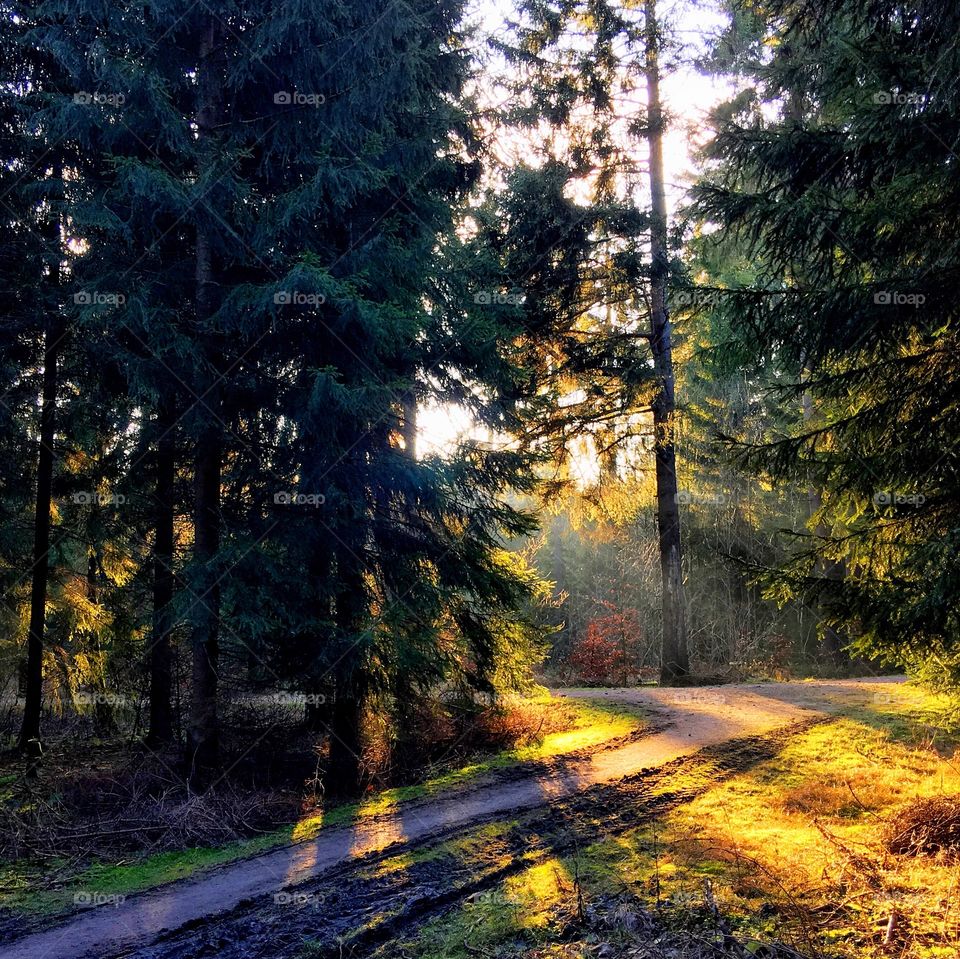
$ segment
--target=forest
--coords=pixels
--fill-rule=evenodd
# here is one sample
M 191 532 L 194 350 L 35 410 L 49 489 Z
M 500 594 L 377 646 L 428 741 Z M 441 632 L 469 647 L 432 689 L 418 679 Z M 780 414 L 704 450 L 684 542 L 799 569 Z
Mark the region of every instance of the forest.
M 939 959 L 960 954 L 960 311 L 960 6 L 938 0 L 153 0 L 0 0 L 0 958 L 447 959 L 842 959 L 855 956 Z

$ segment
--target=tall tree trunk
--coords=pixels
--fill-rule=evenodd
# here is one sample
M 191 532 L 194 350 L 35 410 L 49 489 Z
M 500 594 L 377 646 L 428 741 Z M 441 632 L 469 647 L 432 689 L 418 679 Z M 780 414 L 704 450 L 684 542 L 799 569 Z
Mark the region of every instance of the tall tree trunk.
M 204 786 L 219 762 L 219 738 L 217 708 L 218 682 L 220 591 L 214 565 L 220 545 L 220 506 L 221 458 L 219 436 L 212 431 L 199 441 L 195 461 L 194 538 L 194 562 L 196 566 L 192 597 L 193 625 L 191 637 L 192 657 L 192 682 L 190 715 L 188 727 L 188 750 L 191 780 L 195 785 Z
M 309 646 L 303 650 L 307 662 L 305 670 L 306 693 L 315 697 L 328 695 L 325 691 L 330 685 L 325 674 L 332 637 L 328 624 L 332 619 L 334 605 L 329 586 L 333 561 L 333 551 L 330 547 L 329 541 L 314 535 L 311 551 L 307 563 L 307 571 L 314 595 L 316 621 L 324 626 L 317 625 L 308 640 Z M 305 725 L 310 730 L 316 732 L 326 729 L 331 713 L 326 700 L 308 699 L 305 712 Z
M 646 70 L 648 101 L 647 137 L 649 148 L 649 173 L 652 207 L 651 236 L 651 344 L 656 376 L 656 395 L 653 403 L 658 531 L 662 586 L 662 616 L 661 683 L 675 683 L 689 674 L 685 604 L 683 592 L 681 534 L 675 448 L 675 395 L 671 327 L 667 306 L 667 291 L 669 268 L 668 238 L 663 161 L 663 118 L 659 87 L 659 41 L 655 0 L 645 0 Z
M 363 708 L 363 692 L 354 684 L 355 676 L 349 672 L 349 665 L 345 663 L 338 673 L 337 690 L 332 710 L 330 730 L 330 748 L 329 791 L 332 795 L 347 796 L 357 794 L 361 788 L 361 732 Z
M 156 453 L 156 470 L 153 566 L 153 628 L 149 656 L 150 694 L 150 714 L 147 741 L 154 745 L 169 743 L 173 738 L 172 689 L 172 603 L 174 596 L 174 570 L 173 565 L 175 502 L 175 440 L 173 434 L 175 419 L 171 414 L 169 404 L 162 406 L 157 426 L 160 432 Z
M 214 370 L 208 382 L 202 377 L 197 395 L 204 398 L 197 411 L 206 418 L 206 427 L 198 434 L 195 455 L 194 541 L 194 563 L 197 574 L 194 582 L 192 645 L 192 693 L 187 745 L 191 780 L 197 785 L 204 786 L 219 762 L 219 740 L 217 712 L 220 594 L 215 563 L 220 544 L 220 513 L 222 438 L 219 424 L 221 391 L 218 383 L 217 348 L 207 324 L 215 311 L 213 245 L 207 216 L 202 202 L 198 205 L 196 235 L 195 297 L 201 368 Z M 214 131 L 218 120 L 220 77 L 217 69 L 222 53 L 220 30 L 217 20 L 211 17 L 202 43 L 197 82 L 198 92 L 197 129 L 204 164 L 214 163 Z
M 104 654 L 98 635 L 95 648 L 98 655 L 98 669 L 96 683 L 94 710 L 94 726 L 98 735 L 107 735 L 116 730 L 116 721 L 114 707 L 107 680 L 107 658 Z M 88 525 L 91 542 L 87 558 L 86 597 L 91 604 L 98 604 L 99 598 L 98 579 L 102 572 L 101 560 L 95 544 L 94 535 L 98 524 L 96 516 L 98 505 L 92 505 Z
M 40 724 L 42 707 L 43 659 L 45 632 L 45 615 L 49 569 L 50 523 L 54 453 L 55 416 L 58 387 L 58 364 L 64 329 L 59 320 L 48 327 L 45 338 L 34 528 L 34 539 L 26 680 L 26 698 L 18 746 L 20 752 L 36 759 L 41 753 Z
M 359 646 L 361 632 L 365 626 L 365 602 L 362 579 L 355 559 L 344 549 L 337 553 L 337 571 L 341 589 L 337 597 L 336 619 L 341 642 L 347 645 L 336 667 L 336 689 L 331 718 L 330 737 L 329 791 L 334 794 L 347 795 L 357 792 L 361 786 L 362 720 L 366 696 L 366 683 L 363 664 L 363 653 Z

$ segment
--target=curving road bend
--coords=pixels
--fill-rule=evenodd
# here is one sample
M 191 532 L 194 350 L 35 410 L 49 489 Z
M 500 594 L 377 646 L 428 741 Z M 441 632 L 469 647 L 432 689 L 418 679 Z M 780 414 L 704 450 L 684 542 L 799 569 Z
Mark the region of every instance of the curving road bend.
M 633 741 L 598 747 L 592 755 L 553 764 L 511 770 L 508 777 L 495 775 L 440 797 L 403 804 L 394 811 L 361 819 L 353 825 L 326 829 L 317 838 L 216 869 L 194 880 L 186 880 L 131 897 L 117 905 L 96 905 L 56 926 L 0 945 L 0 959 L 99 959 L 136 955 L 136 950 L 185 925 L 230 911 L 249 901 L 265 897 L 363 857 L 370 857 L 452 832 L 489 817 L 533 808 L 591 787 L 650 769 L 731 739 L 765 734 L 818 714 L 827 715 L 849 706 L 865 704 L 890 696 L 883 688 L 902 679 L 887 678 L 669 689 L 647 687 L 603 690 L 585 689 L 556 691 L 557 695 L 636 704 L 652 712 L 660 730 Z

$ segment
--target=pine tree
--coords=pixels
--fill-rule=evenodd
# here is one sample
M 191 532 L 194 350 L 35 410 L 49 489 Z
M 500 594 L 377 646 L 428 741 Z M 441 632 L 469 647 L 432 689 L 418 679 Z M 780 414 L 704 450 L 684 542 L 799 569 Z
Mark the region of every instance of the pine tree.
M 550 449 L 559 462 L 584 441 L 611 475 L 642 459 L 641 436 L 650 436 L 657 478 L 657 507 L 662 573 L 662 679 L 671 684 L 689 672 L 675 446 L 676 408 L 667 290 L 671 268 L 662 156 L 663 119 L 659 85 L 662 33 L 653 2 L 638 10 L 607 2 L 557 4 L 537 2 L 523 5 L 515 40 L 502 49 L 518 76 L 514 83 L 515 104 L 506 122 L 536 138 L 536 163 L 509 173 L 506 194 L 490 206 L 487 244 L 499 258 L 490 282 L 498 291 L 513 285 L 525 298 L 515 320 L 529 347 L 530 389 L 543 405 L 531 404 L 529 439 Z
M 791 399 L 799 405 L 804 391 L 812 397 L 811 417 L 790 435 L 745 451 L 774 475 L 808 481 L 823 493 L 813 536 L 771 586 L 782 596 L 798 595 L 823 602 L 831 628 L 854 633 L 853 649 L 893 662 L 917 666 L 944 680 L 956 680 L 956 558 L 955 377 L 945 358 L 956 348 L 954 231 L 957 179 L 950 146 L 957 126 L 957 10 L 941 3 L 859 5 L 840 1 L 815 10 L 806 4 L 774 4 L 762 16 L 766 55 L 754 63 L 746 91 L 719 114 L 707 175 L 698 190 L 701 213 L 741 240 L 760 265 L 762 283 L 730 297 L 729 311 L 744 342 L 758 352 L 775 352 L 783 368 L 795 370 Z
M 28 566 L 30 570 L 30 605 L 25 674 L 25 704 L 18 749 L 34 758 L 40 755 L 43 670 L 51 544 L 51 514 L 56 453 L 58 406 L 68 334 L 64 276 L 70 254 L 63 244 L 60 198 L 64 187 L 64 173 L 73 155 L 70 144 L 56 142 L 35 118 L 42 91 L 57 79 L 57 68 L 24 41 L 32 25 L 31 19 L 4 8 L 4 38 L 0 47 L 6 79 L 2 91 L 4 217 L 8 220 L 3 242 L 4 276 L 4 330 L 12 391 L 3 404 L 6 411 L 17 411 L 16 397 L 30 405 L 29 390 L 35 389 L 37 416 L 35 425 L 15 414 L 3 424 L 23 445 L 22 429 L 36 437 L 32 524 L 33 545 Z M 8 488 L 20 485 L 16 477 L 6 477 Z
M 531 518 L 501 501 L 507 490 L 530 488 L 528 456 L 471 446 L 445 459 L 411 455 L 416 404 L 447 399 L 455 382 L 492 423 L 515 401 L 501 393 L 514 385 L 509 357 L 484 350 L 484 328 L 457 328 L 467 309 L 443 280 L 443 245 L 456 246 L 454 214 L 477 175 L 473 137 L 462 102 L 468 67 L 457 2 L 419 2 L 319 8 L 269 3 L 251 10 L 227 3 L 213 12 L 173 2 L 138 9 L 41 4 L 31 41 L 59 62 L 68 80 L 49 92 L 43 121 L 53 135 L 82 147 L 97 175 L 76 178 L 63 206 L 82 247 L 71 278 L 86 289 L 114 292 L 111 308 L 84 311 L 83 328 L 124 372 L 137 412 L 138 453 L 129 469 L 154 462 L 152 688 L 159 701 L 168 697 L 171 541 L 170 476 L 186 470 L 194 483 L 192 555 L 173 611 L 190 625 L 193 663 L 186 762 L 196 783 L 216 779 L 220 688 L 243 660 L 247 678 L 334 696 L 331 727 L 332 788 L 353 789 L 360 774 L 361 728 L 366 712 L 401 692 L 419 695 L 451 679 L 489 692 L 507 664 L 535 656 L 535 627 L 525 609 L 538 584 L 502 550 L 503 537 L 530 531 Z M 152 739 L 166 738 L 166 706 L 157 701 Z
M 663 113 L 659 90 L 661 37 L 655 0 L 644 0 L 645 72 L 647 99 L 646 137 L 649 149 L 648 157 L 651 203 L 650 346 L 656 374 L 656 391 L 652 404 L 657 485 L 657 510 L 663 596 L 663 633 L 661 679 L 665 684 L 677 681 L 689 674 L 679 507 L 680 503 L 675 442 L 677 412 L 672 351 L 672 333 L 667 300 L 669 269 L 668 229 L 663 160 Z

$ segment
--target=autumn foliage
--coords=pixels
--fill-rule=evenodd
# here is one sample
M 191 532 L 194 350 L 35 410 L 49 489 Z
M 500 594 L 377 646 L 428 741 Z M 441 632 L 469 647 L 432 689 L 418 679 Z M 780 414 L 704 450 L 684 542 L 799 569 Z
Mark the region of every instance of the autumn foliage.
M 620 610 L 613 603 L 603 602 L 608 614 L 593 619 L 589 624 L 585 636 L 573 646 L 566 662 L 579 681 L 591 684 L 627 684 L 631 673 L 635 671 L 637 652 L 641 644 L 642 634 L 637 610 L 632 608 Z

